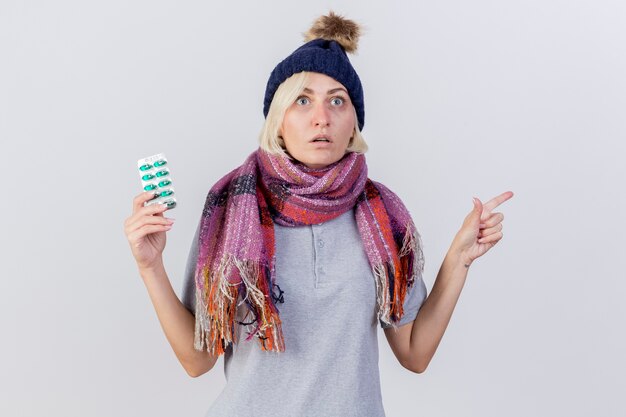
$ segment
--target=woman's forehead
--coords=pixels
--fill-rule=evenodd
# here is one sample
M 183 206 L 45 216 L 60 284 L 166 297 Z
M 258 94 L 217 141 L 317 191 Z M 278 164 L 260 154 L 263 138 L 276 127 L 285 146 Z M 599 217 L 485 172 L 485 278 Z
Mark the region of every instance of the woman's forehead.
M 303 91 L 323 94 L 326 93 L 332 93 L 336 92 L 340 90 L 347 92 L 347 89 L 339 82 L 333 78 L 324 74 L 312 72 L 309 75 Z

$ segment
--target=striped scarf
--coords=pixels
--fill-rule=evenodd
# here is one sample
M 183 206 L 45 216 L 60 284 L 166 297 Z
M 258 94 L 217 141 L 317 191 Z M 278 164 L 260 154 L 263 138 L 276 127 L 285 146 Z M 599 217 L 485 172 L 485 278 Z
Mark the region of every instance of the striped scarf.
M 324 223 L 355 207 L 356 222 L 375 280 L 377 299 L 377 316 L 381 322 L 395 327 L 403 314 L 403 304 L 407 291 L 413 284 L 416 276 L 422 272 L 424 263 L 420 237 L 407 210 L 399 198 L 383 185 L 367 178 L 367 167 L 364 154 L 348 153 L 339 161 L 322 169 L 316 170 L 282 156 L 273 155 L 259 149 L 250 155 L 243 164 L 219 180 L 208 193 L 201 219 L 196 270 L 196 322 L 194 347 L 199 350 L 207 349 L 212 355 L 221 355 L 236 340 L 235 323 L 246 326 L 248 340 L 257 336 L 261 350 L 282 352 L 285 348 L 277 304 L 283 302 L 283 293 L 275 282 L 275 248 L 274 223 L 286 226 L 299 226 Z M 236 308 L 244 304 L 247 309 L 244 321 L 236 321 Z

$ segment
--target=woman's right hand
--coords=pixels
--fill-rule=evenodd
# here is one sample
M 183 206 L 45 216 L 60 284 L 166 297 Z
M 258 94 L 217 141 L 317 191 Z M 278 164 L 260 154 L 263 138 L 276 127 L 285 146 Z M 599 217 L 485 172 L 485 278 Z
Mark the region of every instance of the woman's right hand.
M 127 218 L 124 224 L 125 233 L 131 248 L 132 253 L 138 265 L 139 269 L 145 269 L 153 267 L 162 261 L 162 253 L 164 249 L 166 241 L 166 231 L 170 230 L 174 221 L 173 219 L 165 218 L 163 214 L 167 207 L 163 204 L 154 204 L 144 207 L 144 202 L 148 201 L 154 197 L 154 193 L 150 192 L 145 192 L 136 196 L 133 201 L 133 212 L 131 216 Z

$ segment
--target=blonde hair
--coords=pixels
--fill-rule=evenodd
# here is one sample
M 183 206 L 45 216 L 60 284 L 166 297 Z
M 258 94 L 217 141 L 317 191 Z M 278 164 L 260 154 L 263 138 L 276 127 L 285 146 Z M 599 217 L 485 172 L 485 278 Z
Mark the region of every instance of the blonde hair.
M 277 89 L 272 100 L 265 122 L 261 131 L 259 139 L 261 149 L 269 153 L 291 157 L 286 152 L 284 141 L 279 134 L 283 119 L 286 111 L 303 92 L 307 84 L 309 77 L 309 72 L 300 72 L 294 74 L 285 80 Z M 358 127 L 358 120 L 355 109 L 355 120 L 354 133 L 346 150 L 346 153 L 350 152 L 365 153 L 368 147 Z

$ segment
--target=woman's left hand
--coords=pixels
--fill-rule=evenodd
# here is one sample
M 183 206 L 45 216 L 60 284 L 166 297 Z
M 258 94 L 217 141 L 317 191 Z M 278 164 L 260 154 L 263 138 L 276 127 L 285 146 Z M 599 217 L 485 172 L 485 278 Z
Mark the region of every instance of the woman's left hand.
M 466 266 L 468 266 L 477 258 L 483 255 L 497 243 L 503 237 L 502 228 L 502 221 L 504 217 L 502 213 L 492 211 L 498 206 L 509 199 L 514 195 L 512 191 L 507 191 L 483 204 L 478 198 L 474 198 L 474 209 L 467 215 L 461 228 L 455 237 L 451 246 L 451 250 L 457 251 Z

